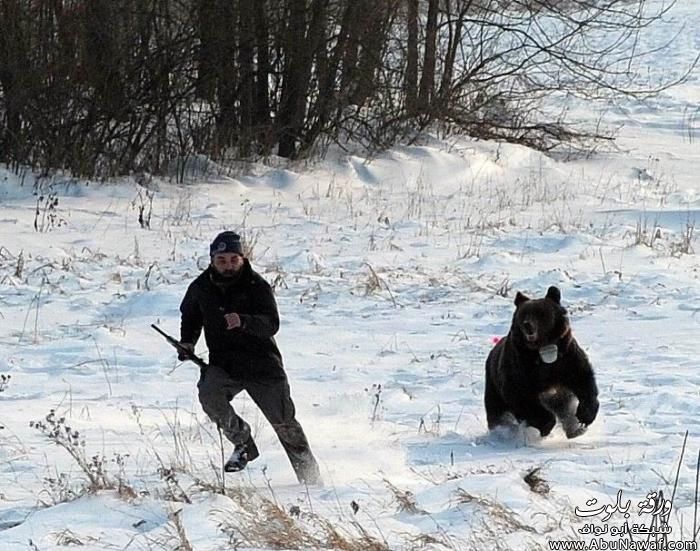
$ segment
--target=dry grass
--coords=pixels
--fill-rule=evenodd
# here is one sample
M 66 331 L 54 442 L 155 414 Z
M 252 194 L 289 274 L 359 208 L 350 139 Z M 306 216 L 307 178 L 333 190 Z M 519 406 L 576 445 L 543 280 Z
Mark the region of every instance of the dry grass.
M 688 221 L 685 226 L 685 227 L 678 240 L 671 243 L 670 250 L 672 256 L 680 257 L 684 254 L 694 254 L 694 250 L 692 245 L 695 237 L 695 222 Z
M 115 483 L 106 471 L 106 458 L 100 454 L 90 455 L 87 451 L 85 439 L 80 432 L 67 425 L 65 417 L 58 417 L 52 408 L 42 421 L 30 421 L 30 426 L 38 430 L 51 441 L 63 448 L 69 454 L 88 480 L 87 491 L 93 493 L 99 490 L 116 488 Z
M 397 502 L 399 511 L 414 514 L 427 515 L 428 513 L 424 510 L 418 507 L 414 494 L 407 490 L 401 490 L 389 482 L 388 480 L 384 479 L 384 482 L 391 492 L 396 502 Z
M 86 544 L 97 543 L 98 540 L 89 536 L 80 536 L 74 532 L 67 528 L 54 534 L 56 544 L 59 546 L 85 546 Z
M 169 518 L 172 523 L 176 533 L 177 549 L 179 551 L 193 551 L 193 548 L 186 534 L 186 532 L 181 520 L 181 510 L 174 510 L 169 516 Z
M 389 286 L 384 279 L 380 277 L 374 269 L 369 263 L 365 263 L 369 271 L 367 279 L 364 286 L 365 295 L 367 296 L 378 292 L 384 289 L 386 289 L 395 308 L 399 307 Z
M 293 507 L 287 512 L 276 502 L 262 496 L 257 492 L 236 488 L 227 492 L 227 496 L 232 500 L 233 510 L 220 510 L 214 511 L 219 520 L 220 529 L 226 534 L 233 549 L 244 547 L 279 549 L 324 549 L 342 551 L 389 551 L 390 547 L 387 543 L 371 534 L 358 522 L 354 520 L 346 524 L 332 521 L 314 513 L 301 511 L 298 507 Z
M 473 505 L 485 512 L 488 518 L 487 526 L 496 533 L 504 534 L 508 534 L 516 532 L 538 533 L 533 527 L 523 523 L 514 512 L 501 503 L 489 497 L 479 496 L 474 495 L 460 488 L 456 493 L 457 497 L 459 503 Z

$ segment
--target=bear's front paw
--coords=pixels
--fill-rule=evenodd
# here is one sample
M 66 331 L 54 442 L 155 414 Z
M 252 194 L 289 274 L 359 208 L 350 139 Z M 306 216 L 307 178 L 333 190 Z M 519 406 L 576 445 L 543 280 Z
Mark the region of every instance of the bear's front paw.
M 581 423 L 585 425 L 589 425 L 595 420 L 599 407 L 599 403 L 597 399 L 593 399 L 593 400 L 589 402 L 585 402 L 581 401 L 577 407 L 576 416 Z
M 577 424 L 576 426 L 566 427 L 564 428 L 567 439 L 571 439 L 576 438 L 584 434 L 587 430 L 587 425 L 582 424 Z

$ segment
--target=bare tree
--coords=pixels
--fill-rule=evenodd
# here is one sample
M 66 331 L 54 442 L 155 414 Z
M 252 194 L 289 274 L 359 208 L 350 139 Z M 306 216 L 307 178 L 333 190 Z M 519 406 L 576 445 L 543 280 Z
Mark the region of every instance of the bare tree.
M 318 151 L 330 142 L 359 144 L 372 151 L 414 139 L 429 124 L 449 131 L 516 142 L 548 151 L 566 143 L 587 147 L 594 140 L 610 137 L 598 128 L 578 128 L 568 118 L 564 100 L 649 96 L 687 77 L 661 82 L 645 81 L 639 66 L 649 53 L 642 48 L 643 33 L 673 9 L 674 3 L 651 4 L 641 0 L 0 0 L 0 161 L 44 169 L 66 169 L 80 175 L 107 176 L 144 170 L 183 177 L 192 157 L 201 153 L 220 162 L 275 153 L 292 159 Z
M 458 0 L 441 12 L 441 27 L 449 33 L 441 42 L 447 45 L 441 64 L 443 71 L 434 118 L 451 123 L 469 133 L 485 137 L 506 139 L 546 150 L 567 142 L 609 137 L 596 129 L 578 130 L 567 121 L 563 110 L 552 116 L 552 99 L 569 97 L 594 98 L 653 95 L 684 78 L 654 83 L 645 82 L 639 64 L 649 53 L 640 48 L 640 35 L 672 9 L 673 2 L 655 8 L 640 0 L 512 0 L 505 2 L 494 0 Z M 549 110 L 542 109 L 544 99 L 550 101 Z

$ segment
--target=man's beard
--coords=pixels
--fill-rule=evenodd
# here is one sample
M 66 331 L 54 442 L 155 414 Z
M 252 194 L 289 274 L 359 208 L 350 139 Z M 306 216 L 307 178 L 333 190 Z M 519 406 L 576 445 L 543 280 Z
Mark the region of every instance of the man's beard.
M 234 284 L 237 282 L 242 272 L 242 269 L 235 270 L 231 270 L 231 269 L 220 272 L 213 267 L 211 274 L 211 278 L 213 282 L 220 285 L 227 286 Z

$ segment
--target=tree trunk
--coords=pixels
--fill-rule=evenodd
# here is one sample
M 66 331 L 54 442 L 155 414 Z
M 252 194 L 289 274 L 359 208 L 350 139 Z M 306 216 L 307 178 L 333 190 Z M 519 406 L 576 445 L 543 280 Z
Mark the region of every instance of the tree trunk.
M 382 62 L 387 35 L 386 34 L 389 23 L 394 13 L 395 4 L 386 0 L 375 4 L 367 4 L 363 13 L 360 57 L 357 66 L 355 87 L 351 99 L 351 103 L 358 106 L 363 106 L 375 89 L 375 75 Z
M 423 69 L 421 77 L 418 102 L 421 110 L 426 113 L 429 109 L 434 90 L 436 58 L 437 21 L 438 11 L 438 0 L 429 0 L 426 27 L 426 33 Z
M 347 28 L 347 36 L 342 53 L 342 60 L 340 84 L 340 89 L 342 93 L 349 97 L 351 93 L 355 80 L 360 39 L 359 38 L 362 32 L 360 19 L 360 15 L 364 7 L 364 0 L 349 0 L 348 10 L 347 15 L 349 20 L 349 24 Z
M 409 115 L 416 115 L 417 107 L 417 92 L 418 70 L 418 0 L 407 0 L 407 23 L 408 37 L 406 59 L 406 70 L 404 78 L 404 90 L 406 97 L 406 109 Z
M 270 121 L 269 76 L 271 72 L 268 39 L 268 30 L 266 13 L 266 0 L 257 0 L 255 3 L 254 14 L 255 42 L 256 43 L 257 61 L 255 76 L 254 115 L 253 123 L 256 129 L 256 139 L 259 144 L 266 149 L 269 144 Z
M 253 100 L 255 87 L 254 78 L 254 45 L 255 41 L 254 24 L 254 8 L 248 0 L 241 0 L 239 11 L 239 32 L 240 38 L 239 49 L 240 107 L 239 151 L 241 156 L 246 157 L 250 155 L 250 146 L 253 139 L 254 104 Z
M 215 61 L 217 57 L 216 50 L 216 37 L 213 31 L 217 24 L 217 8 L 215 3 L 210 0 L 199 0 L 197 6 L 197 26 L 199 43 L 199 47 L 197 53 L 197 96 L 213 103 L 216 93 L 216 74 Z
M 302 134 L 306 112 L 307 100 L 311 86 L 310 82 L 312 59 L 322 40 L 325 21 L 325 10 L 328 0 L 313 0 L 307 13 L 306 0 L 289 0 L 289 22 L 286 35 L 285 54 L 287 61 L 285 65 L 282 95 L 278 119 L 279 155 L 283 157 L 294 157 L 298 152 L 298 147 Z M 307 14 L 310 17 L 307 29 Z
M 300 106 L 305 89 L 302 79 L 303 51 L 305 32 L 305 0 L 287 0 L 289 17 L 284 44 L 285 66 L 283 75 L 282 94 L 278 115 L 277 131 L 279 136 L 278 153 L 281 157 L 292 157 L 296 151 L 296 142 L 298 135 L 299 116 Z
M 220 154 L 228 147 L 234 144 L 236 140 L 237 121 L 238 85 L 234 61 L 236 57 L 236 33 L 232 30 L 237 28 L 234 2 L 230 0 L 216 0 L 218 20 L 214 29 L 216 44 L 215 68 L 217 83 L 217 97 L 219 105 L 217 116 L 217 137 L 215 147 L 215 154 Z
M 341 60 L 346 49 L 346 45 L 350 38 L 350 30 L 353 24 L 352 18 L 354 3 L 349 0 L 342 9 L 342 14 L 340 18 L 340 26 L 335 44 L 330 52 L 326 52 L 325 46 L 320 48 L 316 65 L 317 80 L 319 84 L 318 96 L 314 111 L 315 119 L 308 132 L 305 148 L 311 144 L 307 140 L 317 136 L 326 129 L 334 111 L 337 117 L 347 101 L 346 93 L 339 84 L 339 75 Z M 330 26 L 325 32 L 331 32 Z M 323 42 L 325 35 L 320 38 Z
M 27 98 L 28 89 L 22 84 L 22 75 L 31 70 L 28 64 L 26 45 L 27 41 L 23 34 L 21 22 L 23 14 L 18 0 L 2 0 L 0 4 L 0 87 L 2 91 L 5 119 L 5 131 L 0 133 L 0 148 L 12 159 L 22 163 L 24 155 L 21 149 L 21 135 L 22 119 L 21 114 Z
M 449 103 L 449 97 L 454 71 L 454 65 L 456 58 L 456 54 L 461 42 L 465 16 L 471 5 L 471 1 L 462 3 L 455 23 L 449 22 L 449 38 L 443 72 L 438 95 L 441 109 Z M 450 5 L 448 1 L 448 13 Z

